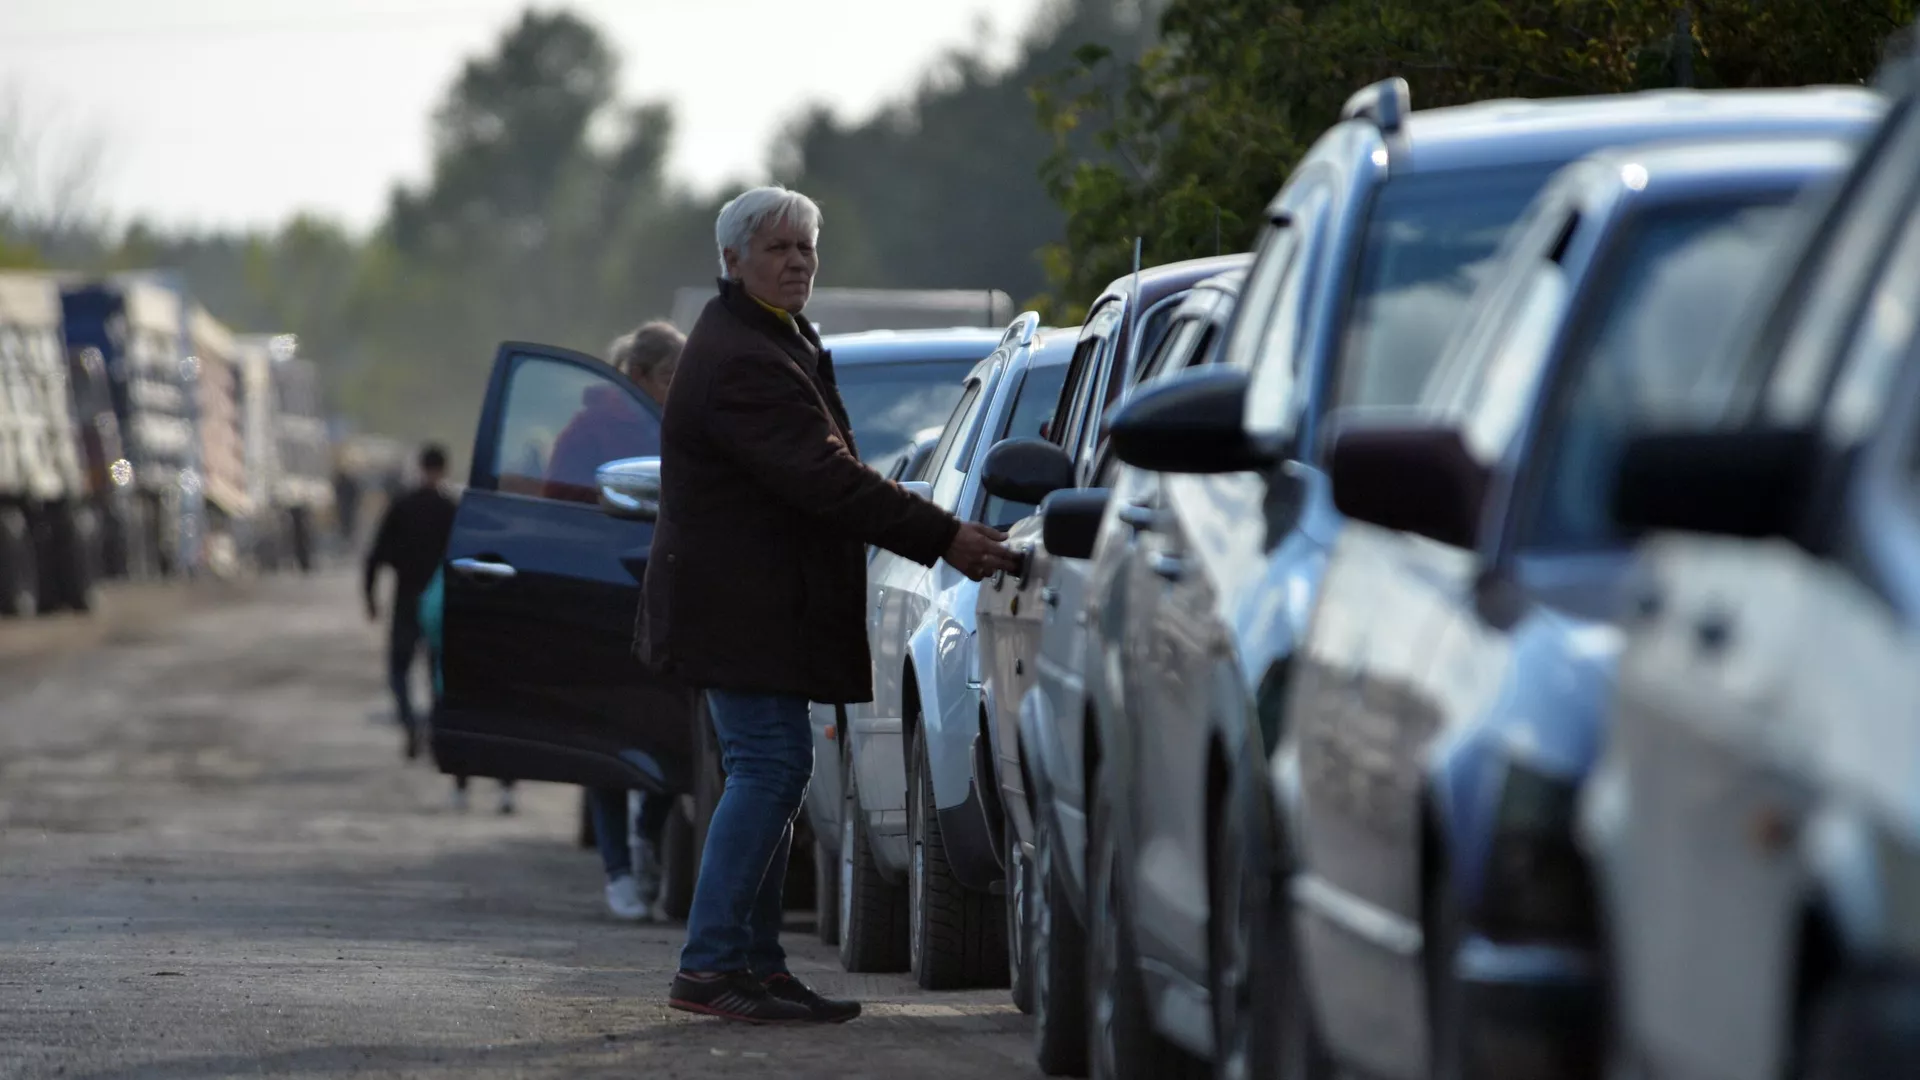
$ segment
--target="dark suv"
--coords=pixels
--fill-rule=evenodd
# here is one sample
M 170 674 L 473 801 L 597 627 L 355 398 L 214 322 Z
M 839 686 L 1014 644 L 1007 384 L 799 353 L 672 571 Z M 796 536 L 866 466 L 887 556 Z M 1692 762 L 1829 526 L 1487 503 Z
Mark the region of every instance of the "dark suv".
M 1113 442 L 1123 462 L 1164 473 L 1150 503 L 1112 508 L 1096 557 L 1095 641 L 1085 659 L 1093 739 L 1089 893 L 1115 926 L 1096 929 L 1090 993 L 1117 1022 L 1091 1042 L 1101 1074 L 1162 1075 L 1187 1051 L 1241 1075 L 1268 1075 L 1283 1052 L 1299 1076 L 1329 1076 L 1333 1060 L 1383 1075 L 1418 1075 L 1426 1065 L 1420 898 L 1379 890 L 1402 879 L 1405 865 L 1376 849 L 1379 838 L 1418 843 L 1419 776 L 1402 767 L 1415 720 L 1393 679 L 1344 684 L 1377 720 L 1339 726 L 1341 755 L 1301 758 L 1287 701 L 1300 667 L 1294 663 L 1342 522 L 1330 492 L 1322 434 L 1334 409 L 1412 406 L 1514 223 L 1553 171 L 1597 149 L 1647 140 L 1832 133 L 1842 115 L 1868 123 L 1880 105 L 1862 90 L 1663 92 L 1549 101 L 1504 101 L 1410 113 L 1405 82 L 1395 79 L 1357 93 L 1275 198 L 1221 366 L 1188 374 L 1140 395 L 1114 418 Z M 1355 600 L 1336 614 L 1360 646 L 1327 662 L 1351 681 L 1365 666 L 1413 663 L 1432 613 Z M 1302 791 L 1328 790 L 1374 812 L 1337 838 L 1311 832 L 1323 818 L 1301 815 Z M 1320 612 L 1314 633 L 1333 633 L 1336 612 Z

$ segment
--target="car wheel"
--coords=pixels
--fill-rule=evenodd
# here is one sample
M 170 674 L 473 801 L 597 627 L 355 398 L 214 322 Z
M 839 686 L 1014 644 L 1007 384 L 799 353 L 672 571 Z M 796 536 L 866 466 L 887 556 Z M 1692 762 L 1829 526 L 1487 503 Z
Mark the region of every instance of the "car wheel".
M 1278 1072 L 1274 1021 L 1278 1011 L 1276 981 L 1279 967 L 1273 946 L 1275 916 L 1270 879 L 1256 853 L 1268 834 L 1246 816 L 1260 811 L 1251 801 L 1229 798 L 1217 811 L 1210 891 L 1211 905 L 1209 931 L 1212 956 L 1212 993 L 1217 1050 L 1216 1073 L 1219 1080 L 1261 1080 Z
M 1277 1007 L 1276 1038 L 1279 1060 L 1277 1075 L 1281 1080 L 1330 1080 L 1334 1073 L 1332 1060 L 1324 1045 L 1307 991 L 1303 968 L 1303 959 L 1290 914 L 1283 905 L 1273 925 L 1274 968 L 1277 978 Z M 1275 862 L 1283 868 L 1289 865 L 1284 856 Z
M 909 823 L 911 843 L 909 869 L 910 962 L 920 987 L 935 990 L 1006 985 L 1007 967 L 1003 914 L 993 895 L 968 889 L 954 876 L 947 858 L 934 801 L 924 729 L 916 725 L 912 738 L 909 783 Z
M 95 602 L 95 581 L 97 577 L 99 529 L 91 507 L 67 503 L 50 509 L 48 554 L 50 558 L 52 589 L 47 607 L 55 606 L 82 613 L 91 612 Z
M 1435 1080 L 1456 1080 L 1464 1075 L 1461 1005 L 1458 986 L 1453 973 L 1460 935 L 1458 915 L 1450 880 L 1442 866 L 1427 886 L 1426 905 L 1428 924 L 1426 935 L 1428 943 L 1425 957 L 1428 1011 L 1429 1075 Z
M 663 913 L 670 919 L 683 922 L 689 915 L 697 878 L 698 851 L 694 845 L 694 828 L 685 797 L 676 797 L 663 827 L 661 845 L 662 889 L 660 904 Z
M 1004 846 L 1007 853 L 1005 884 L 1005 936 L 1011 998 L 1021 1013 L 1034 1013 L 1034 994 L 1030 951 L 1031 899 L 1034 886 L 1031 862 L 1027 858 L 1010 815 L 1003 815 Z
M 580 792 L 576 842 L 577 846 L 582 849 L 591 849 L 597 846 L 596 832 L 591 808 L 592 794 L 589 788 L 581 787 Z
M 14 507 L 0 508 L 0 614 L 29 618 L 38 612 L 40 571 L 37 557 L 37 546 L 28 520 L 23 511 Z
M 839 877 L 837 857 L 828 852 L 824 844 L 816 837 L 812 849 L 815 866 L 814 881 L 816 931 L 821 943 L 836 946 L 839 940 L 839 922 L 840 906 L 838 893 Z
M 1157 1080 L 1179 1078 L 1201 1080 L 1209 1074 L 1208 1067 L 1159 1035 L 1153 1028 L 1135 952 L 1113 830 L 1115 818 L 1109 784 L 1104 776 L 1097 790 L 1089 856 L 1087 987 L 1089 1015 L 1089 1076 L 1094 1080 Z
M 1035 813 L 1036 849 L 1034 875 L 1037 885 L 1031 907 L 1031 924 L 1025 936 L 1030 943 L 1033 988 L 1035 1057 L 1044 1074 L 1055 1076 L 1084 1076 L 1087 1068 L 1087 1035 L 1084 930 L 1069 904 L 1060 840 L 1048 813 Z
M 1805 1052 L 1804 1080 L 1888 1080 L 1920 1075 L 1920 978 L 1909 972 L 1894 970 L 1869 970 L 1844 974 L 1818 997 Z
M 907 891 L 883 879 L 870 851 L 864 812 L 860 808 L 854 770 L 844 762 L 841 851 L 839 855 L 840 961 L 847 972 L 901 972 L 909 969 Z

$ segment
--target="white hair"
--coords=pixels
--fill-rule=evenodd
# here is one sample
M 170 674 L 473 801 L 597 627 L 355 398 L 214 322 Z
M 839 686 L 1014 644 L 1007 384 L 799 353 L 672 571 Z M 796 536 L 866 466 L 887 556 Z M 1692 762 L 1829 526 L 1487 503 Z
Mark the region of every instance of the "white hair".
M 783 222 L 805 228 L 817 237 L 821 222 L 820 208 L 807 196 L 777 185 L 754 188 L 742 193 L 724 205 L 717 216 L 715 231 L 721 278 L 730 277 L 726 263 L 725 251 L 733 250 L 737 256 L 746 256 L 751 238 L 768 223 Z

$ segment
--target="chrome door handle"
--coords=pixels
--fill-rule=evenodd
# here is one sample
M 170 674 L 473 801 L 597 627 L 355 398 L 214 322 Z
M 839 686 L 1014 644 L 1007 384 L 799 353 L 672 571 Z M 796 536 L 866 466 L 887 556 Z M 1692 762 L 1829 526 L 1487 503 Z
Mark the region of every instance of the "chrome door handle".
M 1120 521 L 1136 532 L 1151 528 L 1155 519 L 1155 511 L 1151 505 L 1134 502 L 1122 504 L 1116 515 Z
M 1049 585 L 1043 587 L 1041 591 L 1041 597 L 1046 606 L 1051 607 L 1057 607 L 1059 600 L 1059 591 L 1056 586 Z
M 1169 581 L 1177 581 L 1184 575 L 1185 560 L 1178 556 L 1165 553 L 1153 553 L 1148 560 L 1148 564 L 1153 573 Z
M 456 558 L 449 563 L 451 568 L 466 575 L 501 580 L 511 579 L 517 576 L 517 570 L 505 562 L 472 558 Z

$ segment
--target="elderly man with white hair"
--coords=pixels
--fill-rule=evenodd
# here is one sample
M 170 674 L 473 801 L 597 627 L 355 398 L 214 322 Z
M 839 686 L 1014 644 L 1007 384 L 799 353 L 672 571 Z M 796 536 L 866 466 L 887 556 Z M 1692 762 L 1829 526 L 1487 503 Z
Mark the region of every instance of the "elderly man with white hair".
M 865 547 L 873 543 L 930 566 L 941 558 L 974 579 L 1017 565 L 1000 532 L 956 517 L 862 465 L 828 351 L 802 315 L 818 268 L 819 207 L 803 195 L 776 186 L 745 192 L 721 208 L 715 230 L 723 278 L 686 341 L 663 418 L 661 504 L 636 627 L 636 651 L 648 665 L 703 691 L 728 777 L 708 832 L 680 966 L 669 995 L 672 1008 L 754 1023 L 843 1022 L 859 1014 L 857 1002 L 824 999 L 790 973 L 778 939 L 793 821 L 801 807 L 813 765 L 807 702 L 850 703 L 872 700 L 871 664 L 865 632 Z

